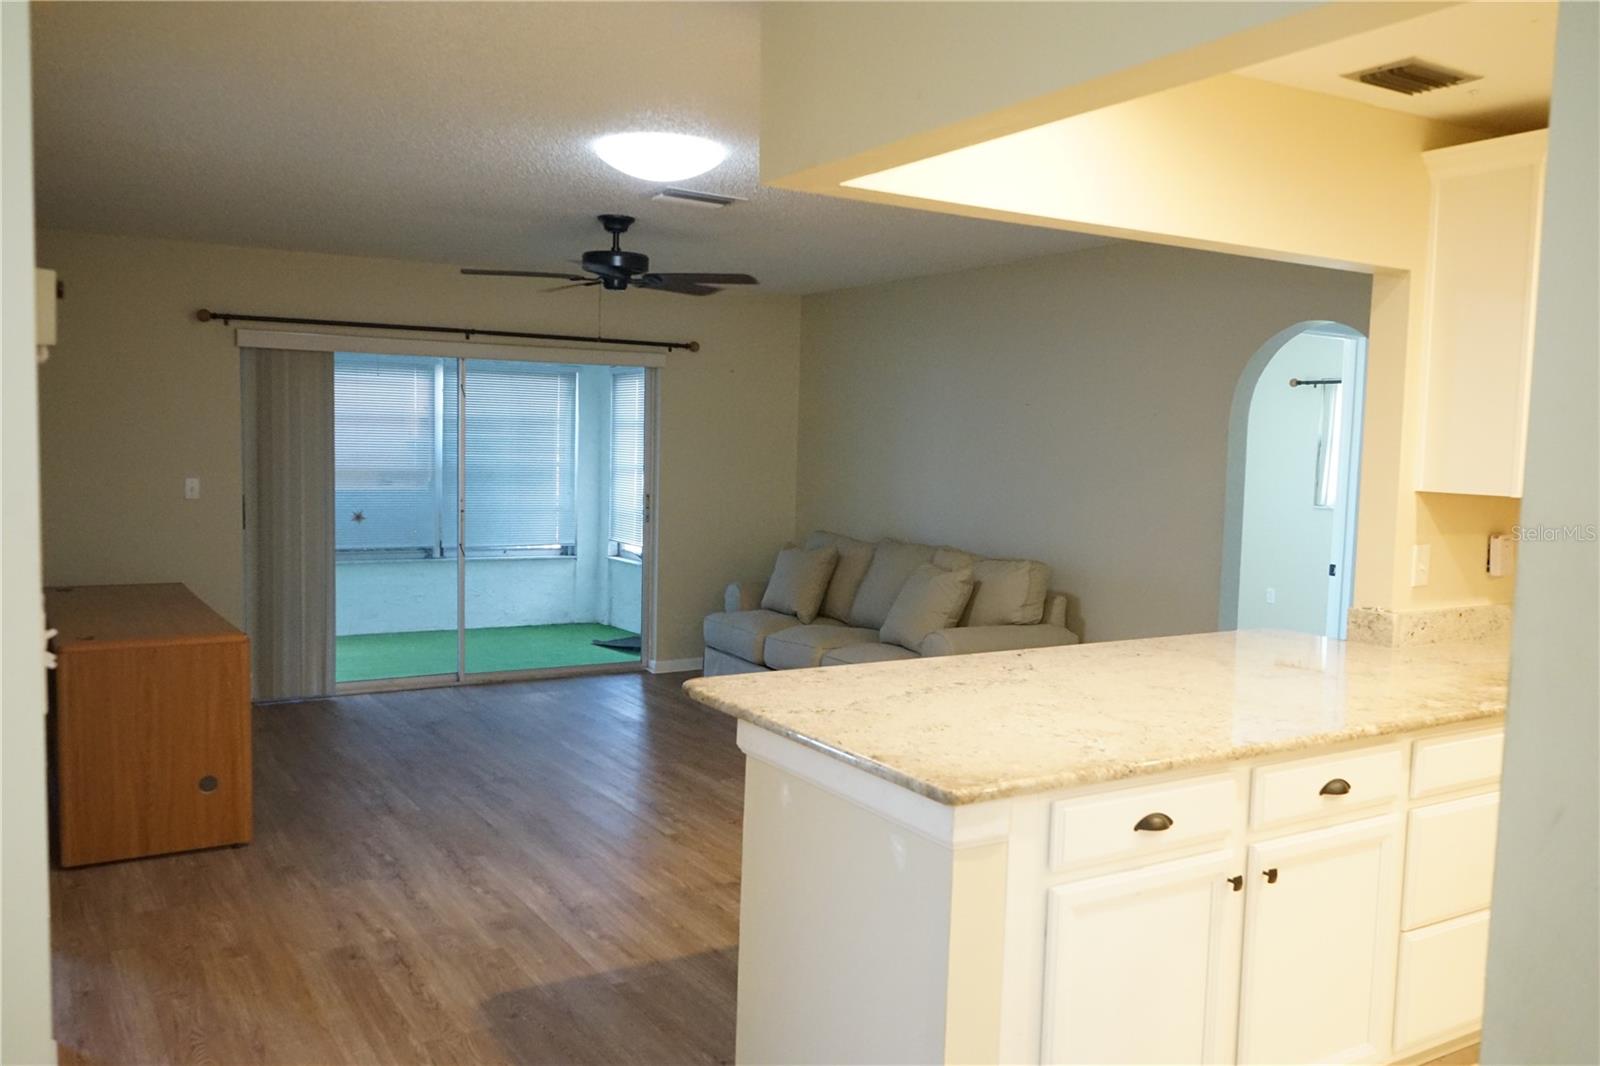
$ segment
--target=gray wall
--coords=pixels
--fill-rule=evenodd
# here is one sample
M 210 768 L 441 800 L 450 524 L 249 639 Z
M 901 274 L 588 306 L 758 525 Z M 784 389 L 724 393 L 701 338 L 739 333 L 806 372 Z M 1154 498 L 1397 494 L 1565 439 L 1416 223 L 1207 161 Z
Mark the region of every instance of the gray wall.
M 1600 1063 L 1600 927 L 1596 927 L 1600 900 L 1600 667 L 1600 546 L 1591 533 L 1600 525 L 1600 341 L 1595 302 L 1600 286 L 1600 224 L 1595 188 L 1600 177 L 1600 6 L 1569 2 L 1561 5 L 1549 154 L 1522 524 L 1579 528 L 1580 535 L 1522 543 L 1516 592 L 1509 705 L 1482 1053 L 1484 1063 Z
M 1068 623 L 1089 641 L 1216 629 L 1218 613 L 1229 417 L 1237 378 L 1252 356 L 1273 336 L 1294 323 L 1329 319 L 1365 331 L 1371 291 L 1368 276 L 1125 242 L 1029 262 L 807 297 L 803 302 L 797 528 L 825 527 L 864 537 L 895 536 L 1047 561 L 1055 570 L 1053 585 L 1073 597 Z

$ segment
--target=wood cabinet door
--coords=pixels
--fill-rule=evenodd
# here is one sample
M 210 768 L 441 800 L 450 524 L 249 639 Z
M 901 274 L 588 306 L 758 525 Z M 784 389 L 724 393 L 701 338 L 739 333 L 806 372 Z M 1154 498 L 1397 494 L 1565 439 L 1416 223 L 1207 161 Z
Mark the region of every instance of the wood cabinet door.
M 1242 854 L 1231 849 L 1060 885 L 1049 890 L 1046 919 L 1046 957 L 1040 1059 L 1046 1063 L 1188 1063 L 1232 1061 L 1236 1011 L 1242 895 L 1228 879 L 1242 874 Z
M 1240 1062 L 1285 1064 L 1382 1061 L 1389 1051 L 1399 916 L 1400 816 L 1386 815 L 1252 845 L 1248 857 L 1238 1048 Z

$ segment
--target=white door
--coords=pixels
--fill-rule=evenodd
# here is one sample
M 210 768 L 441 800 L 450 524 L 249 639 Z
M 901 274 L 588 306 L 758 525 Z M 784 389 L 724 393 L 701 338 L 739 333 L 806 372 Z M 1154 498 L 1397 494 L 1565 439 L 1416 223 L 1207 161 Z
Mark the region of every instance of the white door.
M 1400 816 L 1388 815 L 1264 842 L 1249 848 L 1238 1043 L 1238 1061 L 1279 1064 L 1383 1061 L 1388 1052 L 1398 935 Z
M 1229 850 L 1057 886 L 1049 891 L 1046 922 L 1046 963 L 1041 1058 L 1044 1063 L 1191 1063 L 1232 1061 L 1238 985 L 1239 935 L 1243 896 L 1233 880 L 1243 876 L 1241 853 Z

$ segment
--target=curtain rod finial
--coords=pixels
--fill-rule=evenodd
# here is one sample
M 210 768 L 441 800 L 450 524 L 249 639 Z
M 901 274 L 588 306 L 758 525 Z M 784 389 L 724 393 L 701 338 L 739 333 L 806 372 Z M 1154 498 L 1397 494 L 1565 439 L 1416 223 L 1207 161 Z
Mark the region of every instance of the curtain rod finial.
M 211 321 L 212 317 L 212 313 L 207 309 L 202 308 L 196 312 L 195 316 L 196 320 L 203 323 Z
M 691 341 L 685 345 L 686 349 L 692 352 L 698 352 L 700 349 L 700 343 L 697 341 Z

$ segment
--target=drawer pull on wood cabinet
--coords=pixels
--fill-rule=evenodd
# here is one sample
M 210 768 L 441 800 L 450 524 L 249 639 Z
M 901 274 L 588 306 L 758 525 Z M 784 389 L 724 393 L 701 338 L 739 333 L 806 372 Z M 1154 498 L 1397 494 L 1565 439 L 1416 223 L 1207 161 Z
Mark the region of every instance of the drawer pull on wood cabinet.
M 1279 870 L 1275 867 L 1263 870 L 1263 874 L 1268 884 L 1275 884 L 1278 878 Z
M 198 788 L 203 793 L 210 793 L 215 791 L 218 786 L 218 781 L 216 777 L 212 775 L 207 775 L 200 778 L 198 782 Z
M 1164 813 L 1154 812 L 1143 816 L 1134 826 L 1135 831 L 1165 831 L 1173 826 L 1173 819 Z
M 1243 887 L 1244 879 L 1243 875 L 1235 875 L 1227 878 L 1228 883 L 1232 886 L 1232 891 L 1237 892 L 1242 891 Z
M 1342 778 L 1334 778 L 1325 783 L 1319 791 L 1320 795 L 1339 796 L 1346 795 L 1352 790 L 1348 781 Z

